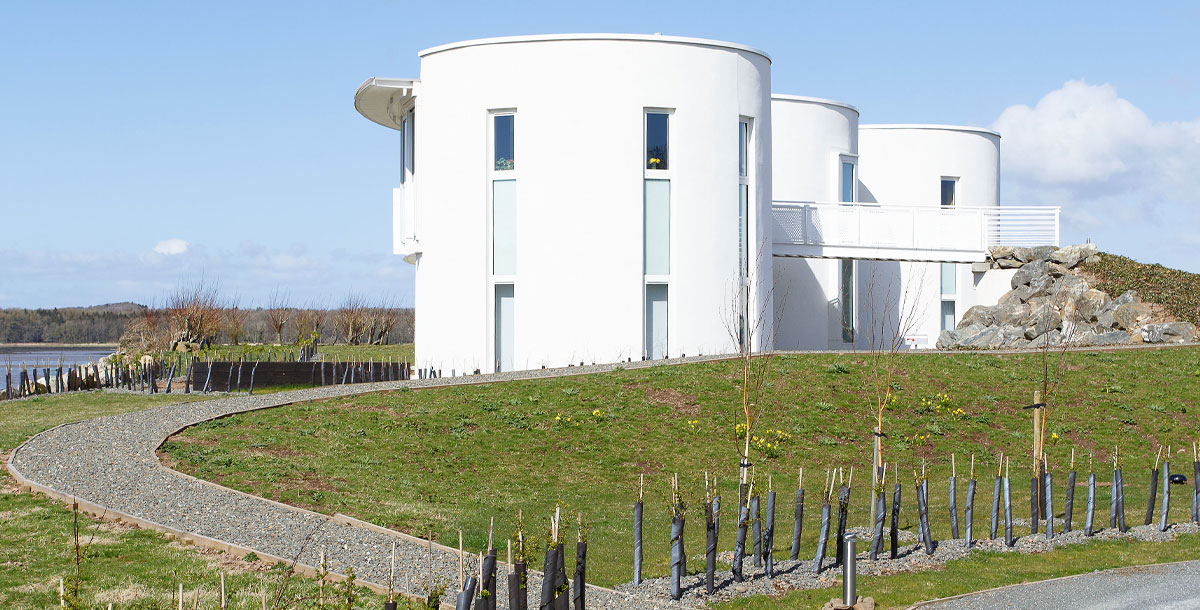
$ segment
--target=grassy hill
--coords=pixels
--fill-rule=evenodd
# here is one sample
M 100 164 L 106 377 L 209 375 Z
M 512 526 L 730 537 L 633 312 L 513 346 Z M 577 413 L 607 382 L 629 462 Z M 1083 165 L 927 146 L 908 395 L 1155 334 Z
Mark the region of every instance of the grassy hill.
M 1129 290 L 1135 290 L 1143 301 L 1161 305 L 1168 315 L 1200 326 L 1200 275 L 1155 264 L 1142 263 L 1120 255 L 1102 253 L 1099 262 L 1082 266 L 1083 273 L 1093 279 L 1093 286 L 1115 297 Z

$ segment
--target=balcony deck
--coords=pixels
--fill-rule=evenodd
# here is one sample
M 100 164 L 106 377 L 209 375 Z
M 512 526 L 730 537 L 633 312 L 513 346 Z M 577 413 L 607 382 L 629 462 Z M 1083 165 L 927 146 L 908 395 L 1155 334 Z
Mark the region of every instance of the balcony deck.
M 1018 246 L 1059 245 L 1060 208 L 1047 206 L 951 207 L 866 204 L 786 202 L 776 201 L 773 205 L 774 229 L 773 255 L 779 257 L 824 258 L 849 258 L 871 260 L 972 263 L 985 261 L 988 248 L 997 245 Z

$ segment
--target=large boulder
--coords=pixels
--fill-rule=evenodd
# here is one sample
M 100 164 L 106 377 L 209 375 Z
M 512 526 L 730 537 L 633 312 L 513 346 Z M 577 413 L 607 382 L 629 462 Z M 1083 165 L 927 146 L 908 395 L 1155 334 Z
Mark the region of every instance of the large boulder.
M 1061 314 L 1049 304 L 1041 304 L 1031 308 L 1029 322 L 1025 328 L 1024 335 L 1026 339 L 1033 340 L 1042 335 L 1062 327 L 1063 320 Z
M 985 330 L 986 327 L 979 325 L 972 325 L 964 326 L 960 324 L 958 328 L 954 330 L 945 330 L 941 332 L 935 346 L 939 349 L 951 349 L 956 347 L 960 347 L 960 343 L 966 338 L 971 337 Z
M 1024 263 L 1028 263 L 1036 261 L 1044 261 L 1048 259 L 1052 253 L 1059 249 L 1054 246 L 1040 246 L 1036 247 L 1018 247 L 1014 248 L 1013 256 Z
M 1053 330 L 1030 341 L 1027 347 L 1032 348 L 1039 348 L 1047 346 L 1052 347 L 1062 345 L 1063 339 L 1061 332 L 1057 330 Z
M 974 335 L 961 340 L 959 344 L 962 348 L 977 349 L 988 349 L 1002 347 L 1008 339 L 1002 332 L 1000 327 L 990 327 Z
M 1097 322 L 1100 312 L 1106 308 L 1111 300 L 1105 292 L 1095 289 L 1088 289 L 1077 299 L 1076 306 L 1076 312 L 1079 320 L 1087 322 Z
M 1128 333 L 1121 331 L 1111 331 L 1100 333 L 1094 333 L 1088 344 L 1095 346 L 1122 345 L 1126 345 L 1133 342 L 1131 337 Z
M 1143 343 L 1185 343 L 1197 341 L 1197 331 L 1194 325 L 1188 322 L 1172 322 L 1170 323 L 1146 324 L 1141 327 L 1140 333 Z
M 990 246 L 988 250 L 990 257 L 995 260 L 1012 258 L 1014 253 L 1014 247 L 1010 246 Z
M 1003 305 L 1015 305 L 1025 303 L 1035 290 L 1028 286 L 1021 286 L 1009 291 L 999 298 L 998 304 Z
M 1088 291 L 1090 287 L 1087 281 L 1080 276 L 1072 274 L 1068 274 L 1055 281 L 1052 291 L 1052 302 L 1057 308 L 1063 308 L 1067 303 L 1077 301 Z
M 1048 265 L 1043 261 L 1038 261 L 1034 262 L 1028 262 L 1017 271 L 1011 279 L 1010 286 L 1014 289 L 1023 286 L 1030 285 L 1035 278 L 1048 275 Z
M 1122 330 L 1133 331 L 1138 329 L 1145 323 L 1150 320 L 1152 313 L 1150 305 L 1145 303 L 1126 303 L 1116 308 L 1113 313 L 1113 318 L 1115 322 L 1113 327 Z
M 1140 303 L 1141 301 L 1136 291 L 1130 290 L 1111 300 L 1110 306 L 1115 309 L 1121 305 L 1132 303 Z
M 1092 256 L 1097 254 L 1098 250 L 1094 244 L 1084 244 L 1080 245 L 1067 246 L 1056 250 L 1049 255 L 1049 260 L 1070 269 Z
M 1004 304 L 996 306 L 993 310 L 993 315 L 997 323 L 1002 326 L 1014 326 L 1023 328 L 1030 323 L 1030 318 L 1031 306 L 1024 303 L 1015 303 L 1013 304 Z
M 1002 258 L 994 261 L 996 267 L 1000 269 L 1020 269 L 1025 263 L 1022 262 L 1014 258 Z
M 997 321 L 995 313 L 997 309 L 1002 308 L 1000 305 L 994 306 L 976 305 L 967 310 L 957 326 L 961 328 L 974 325 L 978 325 L 986 327 L 995 325 Z

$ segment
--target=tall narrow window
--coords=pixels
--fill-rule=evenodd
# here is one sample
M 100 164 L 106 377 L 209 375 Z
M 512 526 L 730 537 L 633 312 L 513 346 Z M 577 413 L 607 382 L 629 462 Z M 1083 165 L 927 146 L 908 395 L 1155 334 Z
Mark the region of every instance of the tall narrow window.
M 407 118 L 401 119 L 400 140 L 400 155 L 401 163 L 400 182 L 402 185 L 406 183 L 407 165 L 407 157 L 408 145 L 407 140 L 408 122 Z
M 941 263 L 941 294 L 944 296 L 953 296 L 957 294 L 956 283 L 956 278 L 957 266 L 953 263 Z
M 492 197 L 493 207 L 492 231 L 493 235 L 493 275 L 514 275 L 516 271 L 517 196 L 516 191 L 516 180 L 494 180 Z
M 494 167 L 495 171 L 506 171 L 515 169 L 514 151 L 515 147 L 515 116 L 511 114 L 501 114 L 493 116 L 493 145 Z
M 646 179 L 644 183 L 644 274 L 649 275 L 668 275 L 670 271 L 670 180 Z
M 645 354 L 648 359 L 661 359 L 667 357 L 668 333 L 668 321 L 667 317 L 668 305 L 668 286 L 664 284 L 646 284 L 646 302 L 645 325 L 646 329 L 645 342 Z
M 495 284 L 494 341 L 495 352 L 494 357 L 495 371 L 500 372 L 512 371 L 514 366 L 515 313 L 515 293 L 513 284 Z
M 954 330 L 955 326 L 955 301 L 942 301 L 941 306 L 941 330 Z
M 661 112 L 646 112 L 645 120 L 646 169 L 657 170 L 664 170 L 669 169 L 669 114 Z
M 750 149 L 751 126 L 749 120 L 739 120 L 738 215 L 737 225 L 738 269 L 739 275 L 737 325 L 739 349 L 745 350 L 749 339 L 748 332 L 749 284 L 748 280 L 750 272 L 749 233 L 748 223 L 750 204 Z
M 854 202 L 855 198 L 855 163 L 843 160 L 841 163 L 841 175 L 840 179 L 841 187 L 841 202 Z
M 943 178 L 941 181 L 941 207 L 951 207 L 955 205 L 956 201 L 956 179 L 948 178 Z
M 843 343 L 854 343 L 854 259 L 840 259 L 840 266 L 841 270 L 840 277 L 841 334 Z

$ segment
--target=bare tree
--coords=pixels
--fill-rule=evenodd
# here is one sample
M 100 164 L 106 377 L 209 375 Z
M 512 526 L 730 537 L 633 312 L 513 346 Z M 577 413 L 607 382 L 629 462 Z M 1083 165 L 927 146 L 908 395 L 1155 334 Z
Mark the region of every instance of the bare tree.
M 758 306 L 752 302 L 760 285 L 754 277 L 740 273 L 732 283 L 726 308 L 722 313 L 723 320 L 731 340 L 737 351 L 742 381 L 738 430 L 734 438 L 740 441 L 737 451 L 739 456 L 740 486 L 744 490 L 749 478 L 751 440 L 767 408 L 764 390 L 771 373 L 774 356 L 773 346 L 775 329 L 780 325 L 781 317 L 775 312 L 783 312 L 783 307 L 773 309 L 774 285 L 769 288 Z M 768 350 L 756 353 L 755 346 L 761 342 Z M 760 249 L 756 262 L 760 262 L 764 252 Z
M 865 302 L 865 322 L 869 351 L 868 372 L 863 381 L 868 407 L 875 422 L 873 446 L 873 484 L 879 484 L 883 462 L 882 448 L 883 430 L 883 413 L 894 401 L 895 378 L 899 369 L 898 354 L 905 349 L 906 338 L 912 334 L 925 313 L 922 301 L 925 285 L 925 272 L 928 266 L 922 265 L 920 274 L 905 281 L 902 277 L 890 279 L 885 286 L 876 266 L 872 264 Z M 874 518 L 874 503 L 872 503 L 872 523 Z
M 140 310 L 137 315 L 128 322 L 119 340 L 120 346 L 127 351 L 137 351 L 142 352 L 163 350 L 170 347 L 163 323 L 164 314 L 162 310 L 157 308 L 152 301 L 150 305 Z
M 165 310 L 169 330 L 174 340 L 182 342 L 206 344 L 212 341 L 220 329 L 221 315 L 219 292 L 216 284 L 201 279 L 191 283 L 180 285 L 168 298 Z
M 249 313 L 249 311 L 240 308 L 239 298 L 235 296 L 230 301 L 228 305 L 223 312 L 223 320 L 225 333 L 231 344 L 238 345 L 246 336 L 246 323 Z
M 352 345 L 360 344 L 366 330 L 367 322 L 367 305 L 364 297 L 351 293 L 346 296 L 341 305 L 334 313 L 334 324 L 339 337 Z
M 274 331 L 276 335 L 277 343 L 283 344 L 282 333 L 293 316 L 293 311 L 290 306 L 288 294 L 284 291 L 282 295 L 277 287 L 271 294 L 265 311 L 268 323 Z
M 319 342 L 326 323 L 329 312 L 326 308 L 325 303 L 318 303 L 314 301 L 309 304 L 309 310 L 312 315 L 311 336 L 314 344 Z

